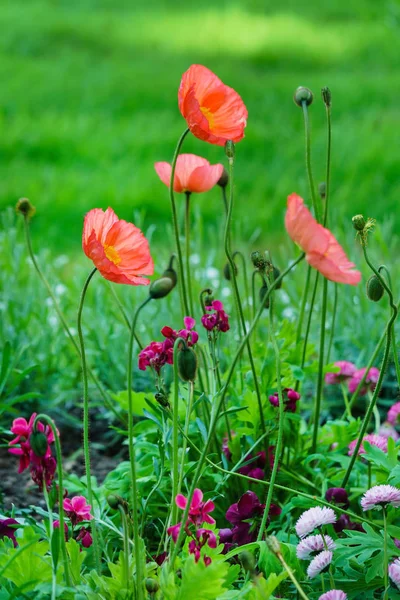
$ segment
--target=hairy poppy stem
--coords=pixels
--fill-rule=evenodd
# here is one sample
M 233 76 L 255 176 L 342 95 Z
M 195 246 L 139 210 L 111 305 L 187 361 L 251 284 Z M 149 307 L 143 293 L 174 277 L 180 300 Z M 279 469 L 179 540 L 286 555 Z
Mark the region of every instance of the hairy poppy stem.
M 388 590 L 389 586 L 388 577 L 388 543 L 387 520 L 387 506 L 385 505 L 381 507 L 383 512 L 384 534 L 384 559 L 383 563 L 384 577 L 384 593 L 383 600 L 388 600 Z
M 177 493 L 178 494 L 180 493 L 184 476 L 184 472 L 186 459 L 187 442 L 187 438 L 189 434 L 190 418 L 192 410 L 193 404 L 194 388 L 194 384 L 191 380 L 187 382 L 188 388 L 188 395 L 187 402 L 186 415 L 184 429 L 184 436 L 182 444 L 182 454 L 180 470 Z
M 303 347 L 301 365 L 301 369 L 303 369 L 305 363 L 309 336 L 311 325 L 312 316 L 315 302 L 318 285 L 319 281 L 319 277 L 320 273 L 317 271 L 315 276 L 314 285 L 312 293 L 306 328 L 305 335 L 303 343 Z M 300 382 L 298 380 L 295 387 L 297 392 Z
M 279 282 L 306 256 L 303 252 L 279 277 L 272 282 L 261 302 L 255 317 L 237 349 L 229 369 L 225 384 L 219 397 L 213 407 L 209 430 L 206 442 L 200 456 L 189 492 L 186 507 L 183 514 L 182 523 L 186 523 L 194 491 L 201 476 L 204 465 L 208 458 L 208 452 L 222 406 L 229 388 L 230 383 L 234 373 L 236 365 L 240 357 L 243 350 L 259 320 L 264 310 L 264 305 L 266 300 Z M 184 531 L 184 527 L 181 527 L 171 558 L 169 568 L 172 570 L 183 539 Z
M 190 311 L 188 302 L 185 278 L 183 264 L 182 251 L 180 242 L 178 221 L 174 193 L 174 179 L 177 160 L 184 140 L 189 132 L 189 128 L 187 128 L 180 137 L 177 144 L 173 158 L 171 171 L 170 186 L 169 190 L 172 212 L 172 216 L 175 239 L 177 254 L 178 269 L 179 273 L 178 284 L 182 292 L 182 301 L 183 305 L 182 308 L 183 316 L 189 316 Z
M 240 256 L 242 262 L 243 272 L 244 291 L 245 295 L 245 299 L 247 303 L 249 312 L 249 315 L 250 319 L 252 318 L 249 303 L 249 297 L 250 299 L 249 292 L 246 262 L 244 255 L 240 251 L 236 250 L 233 254 L 232 256 L 235 261 L 236 256 Z
M 41 413 L 36 416 L 32 430 L 36 431 L 39 422 L 45 422 L 51 429 L 53 434 L 55 446 L 57 462 L 58 486 L 59 518 L 60 542 L 64 565 L 64 575 L 66 586 L 70 586 L 70 580 L 69 561 L 65 539 L 64 522 L 63 499 L 64 495 L 63 490 L 63 476 L 62 457 L 60 440 L 57 429 L 52 419 L 51 419 L 45 414 Z
M 329 200 L 330 190 L 330 183 L 331 149 L 332 134 L 331 119 L 331 110 L 330 91 L 329 94 L 329 102 L 323 90 L 322 93 L 325 104 L 326 109 L 327 127 L 327 150 L 326 173 L 326 178 L 325 205 L 324 210 L 323 223 L 324 227 L 326 227 L 328 219 Z
M 190 315 L 194 316 L 194 309 L 192 288 L 190 266 L 190 201 L 191 193 L 187 191 L 185 194 L 186 203 L 185 201 L 185 238 L 186 250 L 185 255 L 186 261 L 186 272 L 189 301 Z
M 307 267 L 307 272 L 306 279 L 303 291 L 301 304 L 298 323 L 296 335 L 296 343 L 300 342 L 305 310 L 309 289 L 311 273 L 312 268 L 309 264 Z
M 305 136 L 305 151 L 306 167 L 312 202 L 315 214 L 316 220 L 320 223 L 320 210 L 319 203 L 316 195 L 311 163 L 311 131 L 309 117 L 308 107 L 307 102 L 303 100 L 302 103 L 302 107 L 304 120 Z
M 319 351 L 318 370 L 317 389 L 315 403 L 314 407 L 313 422 L 312 453 L 315 452 L 317 443 L 318 435 L 321 404 L 324 379 L 324 361 L 325 339 L 325 330 L 327 306 L 327 297 L 328 281 L 325 277 L 323 280 L 322 303 L 320 331 L 320 344 Z
M 129 544 L 129 531 L 128 524 L 124 507 L 120 504 L 118 507 L 120 512 L 123 534 L 124 558 L 122 562 L 122 567 L 124 586 L 129 593 L 130 587 L 129 562 L 130 549 Z
M 329 364 L 330 360 L 331 350 L 333 342 L 334 337 L 334 333 L 336 321 L 337 312 L 338 296 L 338 284 L 334 282 L 334 299 L 332 311 L 332 316 L 330 336 L 328 345 L 326 363 Z
M 137 600 L 143 600 L 143 581 L 141 548 L 139 546 L 140 542 L 139 531 L 139 509 L 138 494 L 136 474 L 136 463 L 133 428 L 133 410 L 132 387 L 133 357 L 133 351 L 134 335 L 138 317 L 140 312 L 144 307 L 152 298 L 148 296 L 137 309 L 134 315 L 131 326 L 130 331 L 128 350 L 127 373 L 128 409 L 128 434 L 129 452 L 131 475 L 131 496 L 133 515 L 133 527 L 134 545 L 136 569 L 136 580 Z
M 393 358 L 396 372 L 396 376 L 399 388 L 400 390 L 400 367 L 397 349 L 396 338 L 394 324 L 392 330 L 392 346 Z M 378 269 L 379 273 L 383 270 L 386 274 L 388 285 L 393 294 L 391 276 L 389 271 L 385 265 L 381 265 Z
M 80 343 L 80 352 L 82 369 L 83 385 L 83 437 L 84 455 L 86 478 L 88 498 L 89 503 L 94 509 L 91 476 L 90 454 L 89 433 L 89 400 L 88 377 L 88 372 L 82 326 L 82 315 L 85 297 L 88 287 L 93 276 L 95 275 L 97 268 L 95 267 L 90 273 L 85 283 L 82 291 L 78 310 L 77 321 L 78 336 Z M 93 521 L 92 533 L 93 535 L 93 541 L 94 553 L 97 567 L 100 572 L 100 559 L 96 525 Z
M 178 439 L 179 429 L 179 387 L 178 364 L 178 353 L 179 347 L 182 342 L 182 338 L 177 338 L 174 343 L 173 354 L 174 389 L 173 409 L 172 416 L 173 421 L 172 436 L 172 495 L 171 504 L 172 508 L 171 515 L 171 522 L 175 525 L 177 518 L 177 507 L 175 501 L 175 499 L 178 493 L 179 483 L 179 460 L 178 456 L 179 450 L 179 443 Z

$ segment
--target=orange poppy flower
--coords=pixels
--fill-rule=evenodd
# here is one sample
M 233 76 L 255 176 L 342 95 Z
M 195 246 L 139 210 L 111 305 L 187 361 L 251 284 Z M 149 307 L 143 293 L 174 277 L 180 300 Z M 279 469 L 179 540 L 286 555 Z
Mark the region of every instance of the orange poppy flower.
M 331 281 L 353 285 L 357 285 L 361 278 L 361 273 L 353 269 L 355 265 L 348 259 L 343 249 L 330 231 L 317 222 L 305 205 L 303 199 L 295 193 L 288 196 L 285 223 L 287 231 L 292 240 L 301 247 L 306 254 L 306 259 L 311 266 L 316 269 L 325 277 Z
M 150 283 L 148 279 L 143 278 L 142 275 L 152 275 L 154 271 L 154 265 L 150 253 L 148 241 L 140 230 L 132 224 L 118 218 L 112 209 L 108 208 L 105 212 L 101 209 L 96 208 L 87 213 L 84 220 L 82 243 L 84 252 L 91 260 L 104 278 L 112 282 L 133 285 L 146 285 Z
M 200 193 L 208 191 L 216 185 L 222 174 L 224 168 L 222 164 L 211 165 L 206 159 L 192 154 L 182 154 L 178 156 L 176 166 L 174 177 L 174 191 L 178 193 L 185 192 L 191 192 Z M 162 182 L 169 187 L 170 185 L 171 172 L 172 168 L 170 163 L 164 162 L 158 162 L 154 165 L 157 173 Z
M 229 140 L 237 142 L 243 138 L 248 114 L 246 107 L 238 93 L 224 84 L 212 71 L 201 65 L 193 65 L 183 74 L 178 93 L 178 99 L 180 112 L 186 120 L 190 131 L 198 138 L 209 143 L 222 146 Z

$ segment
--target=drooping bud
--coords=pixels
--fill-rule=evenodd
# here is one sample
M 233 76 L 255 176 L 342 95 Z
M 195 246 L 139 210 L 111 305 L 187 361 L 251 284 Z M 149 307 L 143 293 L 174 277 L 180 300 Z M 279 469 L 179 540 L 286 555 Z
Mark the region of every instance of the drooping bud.
M 313 94 L 310 89 L 302 86 L 301 86 L 296 89 L 296 90 L 294 94 L 294 102 L 300 107 L 302 107 L 303 103 L 304 103 L 308 106 L 312 104 L 313 100 Z
M 230 263 L 226 263 L 223 269 L 223 274 L 226 280 L 230 281 L 231 279 L 231 267 Z M 236 276 L 238 275 L 238 269 L 236 264 L 235 263 L 234 271 Z
M 171 292 L 175 285 L 172 279 L 164 276 L 152 282 L 149 288 L 149 294 L 152 299 L 158 299 L 162 298 L 166 296 Z
M 275 554 L 279 554 L 281 553 L 281 549 L 279 541 L 275 536 L 267 536 L 266 541 L 266 543 L 269 549 Z
M 107 496 L 107 502 L 110 507 L 111 508 L 117 510 L 123 499 L 118 496 L 114 494 L 111 494 Z
M 364 215 L 358 214 L 360 215 L 355 215 L 352 219 L 353 227 L 358 231 L 363 231 L 366 225 L 366 222 L 363 216 Z
M 322 88 L 321 92 L 322 98 L 324 103 L 327 108 L 331 107 L 331 93 L 330 89 L 326 86 Z
M 251 574 L 255 571 L 256 563 L 254 555 L 250 552 L 246 551 L 244 551 L 239 554 L 239 559 L 245 571 Z
M 187 347 L 185 343 L 183 348 L 178 352 L 177 362 L 178 370 L 179 375 L 183 381 L 194 381 L 196 376 L 197 368 L 197 357 L 195 351 L 191 348 Z
M 161 277 L 165 277 L 171 279 L 173 283 L 174 287 L 177 283 L 177 278 L 178 280 L 177 273 L 173 267 L 172 266 L 172 259 L 167 269 L 163 272 Z
M 368 280 L 366 285 L 366 289 L 367 297 L 372 301 L 376 302 L 380 301 L 385 291 L 383 286 L 381 282 L 378 277 L 374 273 Z
M 16 205 L 16 212 L 22 214 L 25 218 L 29 219 L 28 220 L 32 218 L 36 211 L 36 208 L 30 203 L 29 199 L 25 198 L 20 198 L 22 199 L 19 199 Z
M 270 306 L 270 299 L 269 295 L 264 301 L 264 299 L 268 291 L 268 287 L 267 284 L 263 283 L 265 284 L 260 288 L 259 295 L 260 303 L 264 302 L 264 308 L 268 309 Z
M 214 297 L 212 293 L 204 296 L 204 300 L 205 306 L 211 306 L 212 303 L 214 299 Z
M 220 187 L 224 188 L 228 185 L 229 179 L 228 171 L 227 171 L 224 166 L 222 174 L 220 178 L 217 182 L 217 183 Z
M 255 268 L 261 271 L 265 270 L 268 264 L 268 261 L 262 255 L 259 251 L 255 251 L 251 253 L 251 259 L 253 264 Z
M 235 155 L 235 145 L 233 141 L 229 140 L 225 143 L 225 153 L 229 160 L 230 161 L 234 159 Z
M 318 191 L 321 199 L 325 199 L 326 197 L 326 183 L 324 182 L 320 182 L 318 186 Z
M 150 578 L 146 578 L 145 582 L 145 586 L 148 593 L 153 594 L 154 594 L 158 591 L 160 587 L 158 582 L 156 579 Z
M 277 267 L 273 266 L 273 281 L 277 280 L 280 277 L 281 273 L 279 269 Z M 281 280 L 276 284 L 274 289 L 277 290 L 281 288 L 282 286 L 282 280 Z
M 29 442 L 32 449 L 35 455 L 39 457 L 45 457 L 48 447 L 48 442 L 47 437 L 44 432 L 38 430 L 34 430 L 29 437 Z

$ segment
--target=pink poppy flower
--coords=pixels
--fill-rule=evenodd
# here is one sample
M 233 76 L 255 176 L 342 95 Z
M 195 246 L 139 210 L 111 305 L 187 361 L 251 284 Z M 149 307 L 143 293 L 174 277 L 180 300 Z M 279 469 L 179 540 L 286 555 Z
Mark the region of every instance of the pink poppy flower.
M 194 492 L 189 511 L 189 520 L 195 524 L 200 525 L 204 523 L 214 524 L 215 520 L 209 515 L 215 508 L 214 503 L 210 500 L 203 502 L 203 493 L 200 489 L 196 488 Z M 179 509 L 185 510 L 187 503 L 187 499 L 181 494 L 176 495 L 176 503 Z
M 338 361 L 334 363 L 334 366 L 340 368 L 339 372 L 334 373 L 330 372 L 326 373 L 325 377 L 325 381 L 328 385 L 332 385 L 341 383 L 347 380 L 352 377 L 357 370 L 357 367 L 353 363 L 346 361 Z
M 372 445 L 376 446 L 382 450 L 383 452 L 387 452 L 388 445 L 387 438 L 383 436 L 376 434 L 367 434 L 363 439 L 363 441 L 360 446 L 358 453 L 358 455 L 364 454 L 366 451 L 363 445 L 363 442 L 366 441 Z M 354 440 L 349 444 L 348 449 L 348 455 L 351 456 L 353 455 L 355 448 L 357 444 L 357 440 Z
M 77 541 L 81 541 L 83 547 L 86 548 L 90 547 L 92 545 L 93 541 L 91 534 L 88 528 L 82 527 L 79 532 L 78 536 L 76 538 Z
M 353 270 L 355 264 L 349 261 L 343 249 L 330 231 L 318 223 L 304 204 L 303 199 L 295 193 L 288 196 L 285 223 L 287 231 L 292 240 L 301 247 L 306 254 L 306 259 L 311 266 L 316 269 L 325 277 L 331 281 L 353 285 L 357 285 L 361 278 L 361 272 Z
M 307 569 L 307 574 L 310 579 L 314 578 L 321 573 L 327 570 L 333 559 L 333 555 L 331 551 L 324 550 L 313 559 L 309 565 Z
M 206 192 L 213 188 L 217 183 L 221 176 L 224 168 L 222 164 L 211 165 L 207 160 L 199 156 L 192 154 L 180 154 L 177 159 L 174 177 L 174 191 L 178 193 L 186 192 L 199 193 Z M 165 185 L 170 186 L 170 182 L 172 167 L 170 163 L 166 162 L 158 162 L 154 165 L 158 176 Z
M 195 137 L 215 145 L 224 146 L 228 140 L 238 143 L 244 136 L 244 129 L 246 125 L 248 114 L 246 107 L 238 93 L 224 84 L 212 71 L 201 65 L 194 64 L 183 74 L 178 93 L 178 100 L 180 112 L 187 122 L 189 129 Z
M 76 496 L 70 499 L 66 497 L 63 502 L 63 508 L 67 515 L 70 519 L 72 524 L 75 525 L 80 522 L 85 520 L 89 520 L 94 519 L 90 512 L 92 507 L 86 503 L 86 498 L 82 496 Z

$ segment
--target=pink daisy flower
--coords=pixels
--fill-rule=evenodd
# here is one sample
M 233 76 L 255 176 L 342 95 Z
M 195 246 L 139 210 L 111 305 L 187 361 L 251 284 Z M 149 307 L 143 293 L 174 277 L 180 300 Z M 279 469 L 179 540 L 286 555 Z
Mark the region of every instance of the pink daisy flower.
M 296 532 L 299 537 L 302 538 L 306 536 L 317 528 L 327 524 L 332 524 L 336 522 L 337 518 L 334 512 L 331 508 L 318 506 L 309 509 L 301 515 L 296 524 Z
M 344 592 L 340 590 L 332 590 L 323 594 L 319 597 L 319 600 L 347 600 L 347 594 Z
M 336 373 L 330 372 L 326 373 L 325 381 L 328 385 L 332 385 L 341 383 L 351 378 L 357 370 L 357 367 L 353 363 L 346 361 L 338 361 L 334 363 L 334 367 L 338 367 L 341 369 Z
M 328 568 L 332 561 L 333 555 L 331 551 L 324 550 L 317 555 L 311 562 L 307 569 L 307 574 L 310 579 L 312 579 Z
M 389 565 L 388 569 L 388 573 L 390 578 L 396 586 L 400 589 L 400 558 L 397 558 L 394 562 Z
M 332 538 L 328 535 L 323 537 L 320 533 L 303 539 L 297 546 L 296 550 L 296 554 L 299 559 L 306 560 L 311 559 L 314 555 L 314 553 L 318 553 L 325 549 L 324 538 L 328 550 L 333 551 L 336 547 L 336 545 Z
M 394 507 L 400 507 L 400 489 L 390 485 L 378 485 L 369 489 L 364 495 L 361 500 L 361 505 L 364 511 L 367 511 L 372 509 L 376 509 L 380 510 L 384 506 L 389 504 Z
M 366 441 L 372 445 L 376 446 L 382 450 L 383 452 L 387 452 L 387 438 L 381 435 L 375 434 L 369 434 L 363 437 L 363 441 L 360 446 L 358 453 L 358 455 L 364 454 L 366 451 L 363 445 L 363 442 Z M 355 448 L 357 444 L 357 440 L 353 440 L 348 447 L 348 455 L 351 456 L 353 455 Z
M 387 420 L 390 424 L 394 426 L 400 424 L 400 402 L 396 402 L 398 403 L 393 404 L 389 410 L 387 414 Z

